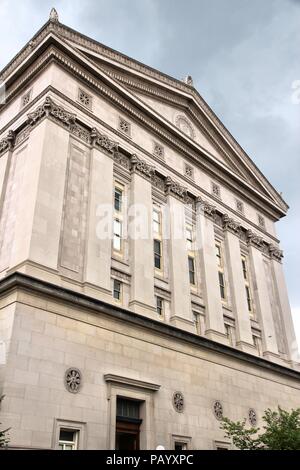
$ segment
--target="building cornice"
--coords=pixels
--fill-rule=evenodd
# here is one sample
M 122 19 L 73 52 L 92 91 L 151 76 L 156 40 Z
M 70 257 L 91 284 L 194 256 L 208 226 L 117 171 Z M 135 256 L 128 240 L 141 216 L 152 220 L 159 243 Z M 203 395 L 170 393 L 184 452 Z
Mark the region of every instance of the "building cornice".
M 47 118 L 61 125 L 68 131 L 91 146 L 97 147 L 104 151 L 113 158 L 115 163 L 119 165 L 124 166 L 127 170 L 136 171 L 151 181 L 155 187 L 160 187 L 166 195 L 171 194 L 178 198 L 183 202 L 187 204 L 197 204 L 202 207 L 206 216 L 214 219 L 216 215 L 216 207 L 198 195 L 189 191 L 178 182 L 174 180 L 168 175 L 161 175 L 161 172 L 157 172 L 156 168 L 140 158 L 135 154 L 129 154 L 118 142 L 114 141 L 94 127 L 83 126 L 75 114 L 68 111 L 61 106 L 55 103 L 51 97 L 47 96 L 42 104 L 37 107 L 34 111 L 27 114 L 27 118 L 20 131 L 9 131 L 6 137 L 0 141 L 0 150 L 2 147 L 2 153 L 13 149 L 14 144 L 18 144 L 20 140 L 24 141 L 24 133 L 27 138 L 31 129 Z M 282 251 L 272 245 L 246 227 L 242 227 L 240 223 L 229 217 L 227 213 L 222 213 L 223 229 L 229 229 L 248 243 L 253 245 L 268 254 L 274 259 L 279 260 L 283 257 Z M 268 247 L 272 247 L 269 253 Z
M 225 184 L 228 184 L 228 176 L 226 179 L 215 165 L 211 166 L 209 163 L 202 159 L 200 160 L 196 154 L 190 152 L 189 149 L 181 146 L 181 147 L 176 149 L 182 153 L 185 152 L 186 156 L 196 160 L 198 165 L 211 174 L 214 178 L 216 177 Z M 50 61 L 56 61 L 66 68 L 66 62 L 67 61 L 70 72 L 75 73 L 75 64 L 71 63 L 69 59 L 65 56 L 66 61 L 63 59 L 63 55 L 55 48 L 52 47 L 44 53 L 44 59 L 50 63 Z M 40 57 L 37 63 L 34 64 L 33 69 L 33 73 L 37 73 L 47 66 L 43 62 L 43 57 Z M 264 204 L 265 211 L 272 217 L 278 218 L 278 213 L 275 217 L 274 211 L 270 209 L 269 205 Z M 239 179 L 238 185 L 235 185 L 231 180 L 231 188 L 237 192 L 241 190 L 240 184 L 243 180 Z M 243 188 L 243 198 L 247 197 L 253 204 L 258 205 L 257 201 L 253 200 L 253 194 L 252 197 L 246 195 L 245 188 Z M 19 86 L 21 86 L 30 79 L 30 71 L 27 75 L 20 80 Z M 87 110 L 84 112 L 100 123 L 99 119 Z M 11 121 L 10 124 L 6 125 L 3 130 L 9 128 L 13 121 Z M 78 69 L 78 77 L 82 80 L 82 75 Z M 70 99 L 64 96 L 64 100 L 71 102 Z M 19 113 L 14 120 L 19 119 L 21 113 Z M 16 84 L 14 88 L 14 93 L 17 91 Z M 72 102 L 73 106 L 78 107 L 76 103 Z M 172 145 L 176 145 L 176 142 L 172 140 Z M 107 127 L 106 123 L 100 122 L 105 126 Z M 84 74 L 84 78 L 86 78 L 88 74 Z M 56 90 L 54 91 L 60 95 L 60 93 Z M 33 105 L 36 99 L 30 104 Z M 116 100 L 117 105 L 121 104 Z M 116 133 L 116 130 L 110 129 L 111 130 Z M 88 85 L 92 86 L 91 81 Z M 190 185 L 194 182 L 189 181 Z M 150 156 L 155 159 L 153 155 Z M 52 90 L 52 87 L 48 88 Z M 260 204 L 262 202 L 260 198 Z M 82 131 L 80 131 L 81 135 Z
M 87 309 L 96 314 L 104 315 L 123 322 L 128 326 L 130 324 L 139 328 L 144 328 L 149 331 L 160 336 L 164 336 L 176 341 L 181 341 L 186 343 L 236 360 L 259 368 L 266 372 L 270 372 L 294 379 L 300 382 L 300 372 L 245 352 L 213 341 L 209 339 L 174 327 L 168 324 L 155 320 L 146 317 L 112 304 L 106 303 L 98 299 L 93 298 L 86 295 L 21 273 L 14 273 L 0 280 L 0 296 L 3 297 L 13 292 L 24 291 L 39 297 L 43 296 L 59 302 L 65 302 L 77 308 Z
M 207 151 L 197 144 L 184 136 L 178 135 L 176 142 L 173 140 L 172 144 L 176 145 L 180 150 L 190 154 L 191 156 L 199 162 L 198 156 L 200 151 L 205 158 L 214 160 L 215 164 L 230 175 L 233 180 L 238 179 L 241 184 L 247 186 L 248 190 L 257 193 L 257 196 L 265 200 L 266 203 L 273 207 L 277 214 L 277 216 L 282 217 L 288 208 L 286 204 L 266 179 L 259 171 L 249 157 L 247 155 L 247 162 L 246 166 L 250 172 L 252 172 L 256 179 L 261 178 L 268 189 L 267 192 L 271 191 L 272 196 L 264 196 L 263 192 L 257 190 L 254 186 L 250 184 L 242 177 L 238 176 L 238 172 L 236 173 L 232 171 L 225 165 L 220 162 L 215 162 L 216 159 L 210 155 Z M 105 73 L 87 58 L 87 56 L 72 47 L 72 38 L 69 38 L 69 42 L 62 43 L 61 40 L 67 40 L 67 34 L 63 35 L 63 31 L 72 31 L 72 30 L 57 22 L 49 22 L 40 30 L 40 34 L 35 36 L 33 40 L 17 55 L 15 66 L 16 68 L 21 65 L 26 58 L 33 55 L 33 49 L 35 51 L 50 33 L 52 39 L 60 40 L 60 44 L 62 45 L 79 58 L 80 57 L 81 62 L 85 61 L 87 67 L 95 69 L 99 72 Z M 128 106 L 128 102 L 121 102 L 117 98 L 118 105 L 123 107 L 128 113 L 134 113 L 133 116 L 150 127 L 163 138 L 168 140 L 170 136 L 165 131 L 164 133 L 162 128 L 166 126 L 172 128 L 172 133 L 176 132 L 182 134 L 172 124 L 165 120 L 164 125 L 157 126 L 153 126 L 153 122 L 149 121 L 149 119 L 145 119 L 145 113 L 137 115 L 136 111 L 132 110 L 132 106 Z M 170 80 L 170 85 L 171 83 L 174 89 L 174 83 L 175 83 L 186 92 L 185 96 L 191 99 L 193 93 L 199 94 L 191 86 L 166 76 L 166 81 Z M 14 72 L 13 62 L 6 68 L 5 68 L 0 78 L 8 78 L 9 74 Z M 146 104 L 132 95 L 131 99 L 136 101 L 135 105 L 138 106 L 138 101 L 146 107 Z M 87 72 L 81 72 L 81 79 L 87 79 Z M 106 94 L 110 99 L 114 99 L 113 94 L 105 90 Z M 193 151 L 191 154 L 191 149 L 185 148 L 187 144 L 193 146 Z M 272 199 L 276 193 L 277 203 L 275 203 Z M 97 85 L 94 79 L 94 83 L 90 83 L 90 85 L 95 87 Z M 159 118 L 159 114 L 156 117 L 152 116 L 152 121 Z M 64 57 L 65 67 L 67 64 L 68 60 Z M 75 34 L 82 37 L 84 37 L 78 33 L 73 31 Z M 114 54 L 118 55 L 117 51 L 112 51 L 114 56 Z M 93 41 L 88 38 L 84 38 L 92 43 Z M 148 111 L 154 112 L 150 106 Z M 255 176 L 255 172 L 259 172 L 259 176 Z M 199 107 L 199 103 L 195 102 L 195 105 Z M 130 93 L 129 89 L 127 87 L 127 93 Z M 204 112 L 204 110 L 200 107 L 201 112 Z M 161 77 L 163 75 L 156 71 Z M 115 86 L 119 82 L 115 81 Z M 110 76 L 106 74 L 107 79 Z M 215 115 L 210 110 L 213 115 L 217 119 Z M 42 47 L 46 47 L 44 43 Z M 73 67 L 70 68 L 74 72 Z M 211 117 L 207 118 L 211 121 Z M 140 64 L 143 67 L 148 67 Z M 184 146 L 181 145 L 184 141 Z M 240 159 L 242 157 L 238 154 Z

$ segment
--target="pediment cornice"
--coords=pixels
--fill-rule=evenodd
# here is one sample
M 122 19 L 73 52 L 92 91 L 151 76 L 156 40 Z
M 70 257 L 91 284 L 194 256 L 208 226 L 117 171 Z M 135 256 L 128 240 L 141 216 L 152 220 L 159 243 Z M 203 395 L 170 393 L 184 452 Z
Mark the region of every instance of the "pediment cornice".
M 0 74 L 0 80 L 5 80 L 14 72 L 27 57 L 29 57 L 45 38 L 51 32 L 63 39 L 69 44 L 79 48 L 82 51 L 93 53 L 105 58 L 107 62 L 121 67 L 124 71 L 129 70 L 137 75 L 141 76 L 145 79 L 172 91 L 176 90 L 178 94 L 188 98 L 198 110 L 196 113 L 192 106 L 190 111 L 195 120 L 199 120 L 198 112 L 204 113 L 206 120 L 210 121 L 214 129 L 214 132 L 206 126 L 206 132 L 210 131 L 213 140 L 221 149 L 234 164 L 226 146 L 229 146 L 234 152 L 241 159 L 258 183 L 264 187 L 266 192 L 269 193 L 276 203 L 282 210 L 282 216 L 286 212 L 288 206 L 236 141 L 193 86 L 182 81 L 176 79 L 156 70 L 89 38 L 70 28 L 56 21 L 48 21 L 27 44 L 3 70 Z M 206 122 L 200 122 L 202 128 Z M 220 134 L 218 139 L 214 134 Z
M 276 204 L 259 192 L 235 173 L 213 157 L 190 139 L 186 137 L 174 126 L 162 118 L 155 116 L 150 108 L 125 89 L 87 59 L 85 55 L 73 49 L 51 33 L 48 37 L 46 37 L 41 45 L 43 51 L 29 66 L 10 88 L 8 96 L 16 94 L 21 88 L 26 83 L 49 62 L 54 60 L 59 63 L 71 73 L 87 83 L 90 87 L 120 107 L 131 116 L 149 129 L 184 155 L 193 160 L 212 176 L 217 178 L 226 185 L 231 184 L 233 189 L 239 193 L 242 187 L 244 197 L 249 192 L 248 198 L 254 202 L 258 196 L 259 204 L 263 204 L 266 211 L 274 218 L 284 215 L 284 211 Z M 104 80 L 98 80 L 101 74 Z

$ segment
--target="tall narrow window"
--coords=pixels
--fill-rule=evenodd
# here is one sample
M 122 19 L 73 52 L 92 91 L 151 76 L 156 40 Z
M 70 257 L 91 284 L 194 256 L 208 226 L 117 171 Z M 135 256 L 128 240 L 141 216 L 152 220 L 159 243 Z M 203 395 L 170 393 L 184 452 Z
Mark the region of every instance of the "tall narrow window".
M 115 251 L 121 251 L 121 247 L 122 243 L 121 244 L 122 238 L 122 222 L 118 219 L 114 219 L 114 232 L 113 243 L 113 247 Z
M 61 428 L 59 432 L 59 449 L 62 450 L 77 450 L 78 448 L 78 443 L 79 431 L 75 430 L 65 429 Z
M 123 245 L 124 211 L 124 199 L 125 189 L 124 185 L 116 181 L 114 184 L 114 210 L 113 233 L 113 251 L 119 256 L 123 256 Z
M 243 274 L 245 285 L 245 292 L 247 303 L 248 310 L 251 315 L 253 315 L 252 295 L 251 294 L 250 279 L 248 265 L 248 261 L 246 257 L 242 256 L 241 258 Z
M 158 207 L 154 207 L 152 215 L 152 222 L 154 238 L 154 263 L 155 269 L 160 270 L 162 270 L 162 222 L 161 224 L 162 217 L 160 209 Z
M 187 247 L 188 251 L 192 251 L 193 249 L 193 234 L 192 229 L 191 227 L 187 227 L 186 230 L 186 235 Z
M 190 284 L 195 285 L 195 267 L 194 258 L 190 256 L 188 258 L 189 276 Z
M 155 239 L 154 242 L 154 265 L 156 269 L 161 270 L 162 266 L 161 257 L 162 257 L 161 248 L 161 241 Z
M 154 234 L 156 234 L 160 235 L 161 233 L 161 216 L 160 211 L 159 211 L 155 209 L 153 211 L 153 230 Z
M 161 297 L 157 296 L 156 299 L 156 308 L 157 312 L 161 317 L 163 314 L 163 307 L 164 307 L 163 303 L 163 299 Z
M 114 200 L 114 207 L 115 211 L 120 212 L 122 211 L 123 193 L 123 192 L 119 187 L 115 187 Z
M 217 242 L 215 246 L 216 250 L 216 254 L 218 270 L 219 285 L 220 291 L 220 295 L 222 300 L 226 300 L 226 287 L 225 283 L 224 266 L 222 251 L 221 244 Z
M 186 240 L 188 255 L 188 262 L 189 276 L 189 280 L 191 285 L 195 286 L 196 282 L 195 263 L 195 254 L 193 248 L 193 231 L 192 226 L 188 225 L 187 227 L 186 225 Z
M 121 282 L 115 279 L 113 282 L 113 295 L 114 299 L 120 302 L 121 300 L 122 295 L 121 292 L 122 286 Z

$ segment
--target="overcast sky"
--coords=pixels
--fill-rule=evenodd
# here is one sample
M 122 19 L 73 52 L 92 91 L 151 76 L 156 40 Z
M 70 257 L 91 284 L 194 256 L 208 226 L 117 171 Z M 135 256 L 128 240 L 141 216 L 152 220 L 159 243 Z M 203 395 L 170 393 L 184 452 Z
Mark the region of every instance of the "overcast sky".
M 0 70 L 47 20 L 52 5 L 58 10 L 61 22 L 107 45 L 179 79 L 189 74 L 193 76 L 195 87 L 275 187 L 283 196 L 290 206 L 289 216 L 279 222 L 277 228 L 285 255 L 284 264 L 299 345 L 300 339 L 299 211 L 300 201 L 299 179 L 300 173 L 300 106 L 293 97 L 293 83 L 300 79 L 300 0 L 185 0 L 55 0 L 0 0 Z

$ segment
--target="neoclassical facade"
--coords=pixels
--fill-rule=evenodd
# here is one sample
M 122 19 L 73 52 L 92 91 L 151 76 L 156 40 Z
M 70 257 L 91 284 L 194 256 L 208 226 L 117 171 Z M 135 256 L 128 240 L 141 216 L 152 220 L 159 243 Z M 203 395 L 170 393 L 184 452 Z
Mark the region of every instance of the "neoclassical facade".
M 61 24 L 54 9 L 48 21 L 0 74 L 5 97 L 0 109 L 0 423 L 9 428 L 11 448 L 48 449 L 155 449 L 159 444 L 168 449 L 215 449 L 231 447 L 220 430 L 220 418 L 225 415 L 233 419 L 247 418 L 250 427 L 258 423 L 267 407 L 299 408 L 300 376 L 296 341 L 282 267 L 282 255 L 274 224 L 287 213 L 287 205 L 196 91 L 191 78 L 179 81 L 121 54 Z

